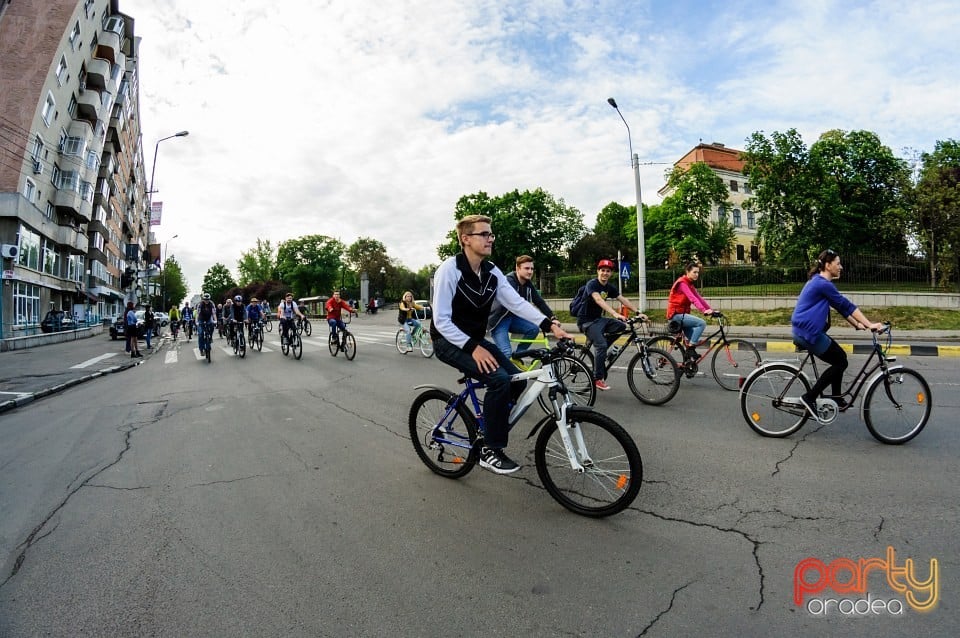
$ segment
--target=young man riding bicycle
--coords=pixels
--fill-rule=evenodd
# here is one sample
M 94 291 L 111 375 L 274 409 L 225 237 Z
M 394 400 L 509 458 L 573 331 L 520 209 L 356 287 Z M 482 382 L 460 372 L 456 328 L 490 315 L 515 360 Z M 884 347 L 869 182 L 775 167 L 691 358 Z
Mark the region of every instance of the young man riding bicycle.
M 598 262 L 597 277 L 586 282 L 586 301 L 582 312 L 577 318 L 578 327 L 594 345 L 594 384 L 598 390 L 609 390 L 610 386 L 606 382 L 607 375 L 606 364 L 608 346 L 607 335 L 623 333 L 628 328 L 622 321 L 602 316 L 604 311 L 616 317 L 622 316 L 606 301 L 611 298 L 615 299 L 627 308 L 646 319 L 646 315 L 640 314 L 638 309 L 613 286 L 609 282 L 614 269 L 613 260 L 603 259 Z
M 456 231 L 462 252 L 444 261 L 434 275 L 433 321 L 430 329 L 437 358 L 471 377 L 483 382 L 487 388 L 483 403 L 485 438 L 480 453 L 480 466 L 499 474 L 510 474 L 521 468 L 502 451 L 508 444 L 509 403 L 522 392 L 525 382 L 512 389 L 510 376 L 518 372 L 516 366 L 492 343 L 485 338 L 488 319 L 493 301 L 499 301 L 507 310 L 553 334 L 557 339 L 570 337 L 559 324 L 541 313 L 519 295 L 507 281 L 505 275 L 487 258 L 491 254 L 495 237 L 491 229 L 489 216 L 469 215 L 457 222 Z
M 263 310 L 261 305 L 256 297 L 252 297 L 246 309 L 247 321 L 249 322 L 248 331 L 248 339 L 252 341 L 254 331 L 256 326 L 264 320 Z
M 306 318 L 299 309 L 298 305 L 293 299 L 293 294 L 288 292 L 282 301 L 278 304 L 277 313 L 281 331 L 281 343 L 289 343 L 289 331 L 292 327 L 295 331 L 295 317 Z
M 349 313 L 355 313 L 350 305 L 345 301 L 341 299 L 340 290 L 334 290 L 331 297 L 325 302 L 326 319 L 332 333 L 337 337 L 339 342 L 339 332 L 347 329 L 341 318 L 342 311 L 345 310 Z
M 530 347 L 530 342 L 541 334 L 538 326 L 509 312 L 499 302 L 494 302 L 488 322 L 488 328 L 496 345 L 508 358 L 513 356 L 510 334 L 518 334 L 524 340 L 517 348 L 518 353 Z M 534 259 L 528 255 L 522 255 L 516 258 L 515 271 L 505 275 L 507 281 L 518 294 L 552 320 L 556 319 L 553 312 L 532 283 L 534 271 Z

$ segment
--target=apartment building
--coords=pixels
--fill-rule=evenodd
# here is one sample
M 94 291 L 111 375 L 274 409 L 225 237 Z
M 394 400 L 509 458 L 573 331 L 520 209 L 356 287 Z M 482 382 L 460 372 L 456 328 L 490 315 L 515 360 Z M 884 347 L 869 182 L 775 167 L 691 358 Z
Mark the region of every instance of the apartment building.
M 0 337 L 32 333 L 51 307 L 93 321 L 118 313 L 126 300 L 123 272 L 138 266 L 147 244 L 149 216 L 139 113 L 138 39 L 134 34 L 134 19 L 121 13 L 118 0 L 47 0 L 40 2 L 0 1 L 0 242 L 3 246 Z
M 736 233 L 735 247 L 723 261 L 727 263 L 738 264 L 754 263 L 759 260 L 761 252 L 756 233 L 758 221 L 754 212 L 745 210 L 743 204 L 751 195 L 750 186 L 743 172 L 744 162 L 741 158 L 742 151 L 727 147 L 723 143 L 716 142 L 708 144 L 700 143 L 675 162 L 674 166 L 686 169 L 698 162 L 706 164 L 727 186 L 729 193 L 728 205 L 718 205 L 710 214 L 710 222 L 716 222 L 722 219 L 729 221 L 733 226 Z M 662 198 L 670 195 L 674 190 L 665 185 L 658 191 Z

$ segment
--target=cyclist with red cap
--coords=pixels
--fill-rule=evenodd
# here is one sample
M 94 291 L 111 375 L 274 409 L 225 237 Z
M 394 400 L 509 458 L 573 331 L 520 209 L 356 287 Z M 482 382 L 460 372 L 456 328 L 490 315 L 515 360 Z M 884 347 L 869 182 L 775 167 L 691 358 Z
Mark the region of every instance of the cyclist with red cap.
M 583 311 L 577 318 L 578 329 L 593 343 L 595 353 L 594 362 L 594 383 L 598 390 L 609 390 L 610 386 L 606 382 L 607 373 L 606 360 L 608 345 L 607 336 L 621 333 L 627 330 L 627 326 L 620 320 L 602 316 L 605 311 L 616 318 L 622 316 L 609 304 L 608 299 L 615 299 L 631 311 L 639 313 L 638 309 L 613 286 L 609 282 L 614 269 L 614 262 L 608 259 L 601 259 L 597 266 L 597 277 L 586 283 L 586 300 Z

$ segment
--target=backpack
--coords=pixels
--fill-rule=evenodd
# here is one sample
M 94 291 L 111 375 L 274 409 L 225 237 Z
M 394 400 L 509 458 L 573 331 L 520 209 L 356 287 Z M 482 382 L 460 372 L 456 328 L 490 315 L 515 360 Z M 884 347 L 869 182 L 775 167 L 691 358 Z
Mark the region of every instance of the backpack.
M 579 288 L 576 294 L 569 304 L 569 309 L 572 316 L 576 318 L 579 318 L 586 308 L 586 302 L 588 298 L 586 290 L 586 285 Z

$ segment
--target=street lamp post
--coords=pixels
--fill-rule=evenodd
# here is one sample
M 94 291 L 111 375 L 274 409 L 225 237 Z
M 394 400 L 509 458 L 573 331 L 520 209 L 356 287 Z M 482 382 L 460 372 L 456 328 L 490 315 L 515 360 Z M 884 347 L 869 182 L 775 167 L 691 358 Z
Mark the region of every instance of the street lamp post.
M 168 244 L 174 239 L 178 238 L 179 234 L 176 234 L 169 238 L 164 244 L 163 258 L 161 265 L 162 305 L 164 306 L 160 310 L 166 312 L 167 304 L 167 272 L 166 265 Z
M 646 277 L 645 254 L 645 239 L 643 223 L 643 215 L 641 199 L 641 186 L 639 170 L 639 156 L 633 152 L 632 143 L 632 138 L 629 126 L 619 109 L 615 99 L 611 97 L 607 101 L 618 113 L 626 126 L 628 134 L 628 141 L 635 181 L 637 222 L 638 246 L 637 272 L 638 276 L 638 308 L 642 311 L 646 309 Z
M 380 270 L 381 278 L 381 292 L 380 290 L 381 297 L 385 299 L 385 281 L 386 269 L 382 266 Z
M 152 216 L 153 211 L 152 206 L 152 202 L 154 191 L 154 182 L 158 152 L 160 143 L 166 140 L 178 137 L 184 137 L 189 135 L 189 131 L 184 130 L 160 139 L 156 142 L 148 193 L 147 193 L 150 206 L 149 213 Z M 162 292 L 164 308 L 166 307 L 165 291 L 165 277 L 162 283 L 163 292 Z M 148 290 L 150 287 L 149 265 L 148 263 L 147 274 L 147 278 Z M 164 267 L 162 263 L 161 269 Z M 164 276 L 162 272 L 160 276 Z M 163 258 L 165 261 L 165 254 Z

